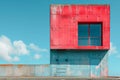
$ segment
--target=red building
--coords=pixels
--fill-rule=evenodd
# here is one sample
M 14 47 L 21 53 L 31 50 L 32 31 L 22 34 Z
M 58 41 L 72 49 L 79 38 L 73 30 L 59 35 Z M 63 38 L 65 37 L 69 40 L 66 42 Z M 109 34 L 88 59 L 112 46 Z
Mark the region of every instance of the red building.
M 110 6 L 108 5 L 61 5 L 53 5 L 51 6 L 50 19 L 50 32 L 51 30 L 50 39 L 50 45 L 51 49 L 83 49 L 88 50 L 86 49 L 101 50 L 108 50 L 110 47 L 110 12 Z M 84 40 L 86 39 L 88 43 L 82 42 L 83 38 Z M 83 27 L 88 29 L 82 29 L 82 27 L 80 26 L 85 26 Z M 93 28 L 97 26 L 97 28 L 93 29 Z M 85 44 L 80 44 L 80 43 L 84 43 Z M 97 29 L 98 27 L 99 29 L 99 30 Z M 99 42 L 96 41 L 99 40 Z
M 63 67 L 63 65 L 71 66 L 69 67 L 72 68 L 74 64 L 78 70 L 75 69 L 70 69 L 71 73 L 69 76 L 75 76 L 74 73 L 74 71 L 79 71 L 77 76 L 86 77 L 95 77 L 106 76 L 108 75 L 107 58 L 107 51 L 109 50 L 110 46 L 110 6 L 108 5 L 51 5 L 50 12 L 50 39 L 51 59 L 50 63 L 57 66 L 61 64 L 59 71 L 56 67 L 56 72 L 53 72 L 53 76 L 55 74 L 58 76 L 68 76 L 67 71 L 68 67 L 64 67 L 63 73 L 60 73 L 60 71 L 62 71 Z M 84 66 L 84 69 L 82 69 L 82 66 Z M 79 72 L 82 74 L 84 75 L 80 75 Z M 76 66 L 79 65 L 79 67 Z

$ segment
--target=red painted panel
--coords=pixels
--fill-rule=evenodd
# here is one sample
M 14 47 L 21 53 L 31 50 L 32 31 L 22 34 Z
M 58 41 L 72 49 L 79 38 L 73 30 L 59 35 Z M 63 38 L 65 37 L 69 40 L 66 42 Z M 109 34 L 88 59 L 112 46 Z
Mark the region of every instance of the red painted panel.
M 110 47 L 110 6 L 108 5 L 51 5 L 50 16 L 50 48 L 53 49 L 75 49 L 88 50 L 86 49 L 93 50 L 108 50 Z M 102 22 L 102 46 L 79 46 L 78 43 L 78 22 Z

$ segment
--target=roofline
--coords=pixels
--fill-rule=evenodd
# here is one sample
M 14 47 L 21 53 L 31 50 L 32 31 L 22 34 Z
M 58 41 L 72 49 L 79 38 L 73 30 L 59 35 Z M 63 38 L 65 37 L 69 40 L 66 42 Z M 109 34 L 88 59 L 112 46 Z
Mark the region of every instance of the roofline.
M 68 6 L 66 5 L 71 6 L 75 5 L 78 6 L 76 5 L 87 6 L 110 6 L 110 4 L 50 4 L 50 6 Z

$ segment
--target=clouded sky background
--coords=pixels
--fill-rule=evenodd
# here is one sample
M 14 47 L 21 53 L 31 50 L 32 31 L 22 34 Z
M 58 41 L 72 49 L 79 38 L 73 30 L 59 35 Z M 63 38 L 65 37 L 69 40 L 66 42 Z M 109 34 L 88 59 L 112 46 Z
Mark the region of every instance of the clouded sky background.
M 111 49 L 109 52 L 108 65 L 109 63 L 109 75 L 114 76 L 120 76 L 120 35 L 119 37 L 120 31 L 120 6 L 120 1 L 118 0 L 115 1 L 111 0 L 0 0 L 0 63 L 3 64 L 13 63 L 16 64 L 49 64 L 50 60 L 49 55 L 50 55 L 49 48 L 50 50 L 49 44 L 50 46 L 49 39 L 49 35 L 50 31 L 49 27 L 50 20 L 49 22 L 50 10 L 50 4 L 110 4 L 111 10 Z

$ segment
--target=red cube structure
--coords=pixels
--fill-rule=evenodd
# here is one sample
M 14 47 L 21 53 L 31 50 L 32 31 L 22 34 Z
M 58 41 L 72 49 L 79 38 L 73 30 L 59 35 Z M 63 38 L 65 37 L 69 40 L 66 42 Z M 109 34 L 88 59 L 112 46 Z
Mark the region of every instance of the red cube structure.
M 110 6 L 108 5 L 53 5 L 51 6 L 50 19 L 50 48 L 53 49 L 70 49 L 93 50 L 108 50 L 110 47 Z M 78 43 L 78 25 L 81 24 L 97 24 L 97 23 L 101 24 L 101 45 L 97 46 L 98 45 L 93 45 L 83 46 L 85 45 L 79 46 Z
M 89 77 L 101 77 L 108 76 L 108 67 L 107 62 L 108 64 L 107 57 L 108 57 L 107 53 L 110 48 L 110 6 L 108 5 L 51 5 L 50 10 L 50 61 L 52 73 L 50 74 L 53 76 L 70 76 Z

